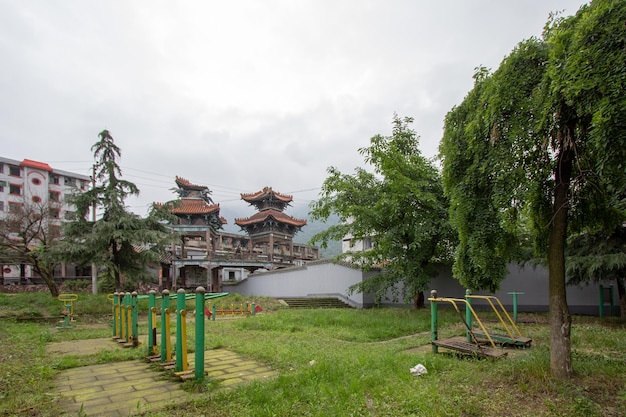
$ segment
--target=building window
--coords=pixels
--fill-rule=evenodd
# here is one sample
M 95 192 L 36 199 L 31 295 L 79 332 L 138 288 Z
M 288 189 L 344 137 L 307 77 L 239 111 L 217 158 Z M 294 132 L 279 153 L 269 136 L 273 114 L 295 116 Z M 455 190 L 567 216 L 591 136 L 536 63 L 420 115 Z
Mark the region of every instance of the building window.
M 66 177 L 64 179 L 64 185 L 67 186 L 75 186 L 76 184 L 75 180 L 74 178 Z
M 9 175 L 11 176 L 20 177 L 21 175 L 21 171 L 20 167 L 10 165 L 9 168 Z
M 371 239 L 370 237 L 365 237 L 363 241 L 363 249 L 366 250 L 370 249 L 372 248 L 372 244 Z
M 56 175 L 51 175 L 50 178 L 50 183 L 58 185 L 59 183 L 59 177 Z
M 58 219 L 60 215 L 60 210 L 56 208 L 50 208 L 49 213 L 50 217 L 56 219 Z
M 41 203 L 42 200 L 41 199 L 39 196 L 33 196 L 32 199 L 33 203 Z
M 85 190 L 87 187 L 87 182 L 85 181 L 80 181 L 80 188 L 81 190 Z
M 32 178 L 31 180 L 32 184 L 36 185 L 40 185 L 41 184 L 41 180 L 38 178 Z
M 0 201 L 0 211 L 4 211 L 4 201 Z
M 20 185 L 14 184 L 10 184 L 9 187 L 9 194 L 14 195 L 21 195 L 21 189 Z
M 49 199 L 50 201 L 54 201 L 56 202 L 60 201 L 60 193 L 58 192 L 50 191 L 49 194 Z
M 8 203 L 9 211 L 10 212 L 16 213 L 21 211 L 22 205 L 21 203 L 11 202 Z
M 2 163 L 0 163 L 0 173 L 4 173 L 4 164 Z

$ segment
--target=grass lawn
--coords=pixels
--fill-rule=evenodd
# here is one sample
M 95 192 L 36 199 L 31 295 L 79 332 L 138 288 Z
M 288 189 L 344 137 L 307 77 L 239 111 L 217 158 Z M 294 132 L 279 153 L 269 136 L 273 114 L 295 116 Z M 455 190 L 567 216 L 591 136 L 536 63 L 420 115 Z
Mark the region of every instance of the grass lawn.
M 215 381 L 206 379 L 206 390 L 197 400 L 149 415 L 161 416 L 552 416 L 626 416 L 626 323 L 616 318 L 573 317 L 572 349 L 575 376 L 569 381 L 554 380 L 549 374 L 549 330 L 542 315 L 520 315 L 522 333 L 533 339 L 532 349 L 513 351 L 504 359 L 485 360 L 430 353 L 430 312 L 388 308 L 361 310 L 292 310 L 282 307 L 273 300 L 257 299 L 264 312 L 254 317 L 206 322 L 206 347 L 228 349 L 267 365 L 279 373 L 278 377 L 224 389 Z M 55 376 L 63 369 L 98 363 L 111 363 L 145 357 L 145 349 L 114 349 L 82 357 L 47 357 L 46 344 L 57 341 L 107 337 L 111 331 L 105 326 L 98 326 L 110 312 L 110 304 L 105 297 L 80 294 L 76 307 L 78 321 L 75 329 L 57 330 L 55 323 L 36 318 L 60 314 L 60 302 L 45 294 L 0 294 L 0 415 L 55 416 L 61 414 L 53 388 Z M 440 308 L 440 337 L 463 335 L 463 327 L 457 314 Z M 410 368 L 422 363 L 429 373 L 418 377 L 411 375 Z M 240 298 L 230 296 L 224 304 L 242 302 Z M 198 388 L 186 382 L 186 389 Z M 33 317 L 37 322 L 20 320 Z

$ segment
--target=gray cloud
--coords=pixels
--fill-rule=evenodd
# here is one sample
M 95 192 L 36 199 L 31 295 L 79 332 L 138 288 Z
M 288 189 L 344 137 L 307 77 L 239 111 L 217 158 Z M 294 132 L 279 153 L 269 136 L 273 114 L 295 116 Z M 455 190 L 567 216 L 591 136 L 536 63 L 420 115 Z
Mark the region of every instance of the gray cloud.
M 418 2 L 408 0 L 327 2 L 314 0 L 294 2 L 285 0 L 228 2 L 108 1 L 58 0 L 0 1 L 0 125 L 0 142 L 5 157 L 46 161 L 56 168 L 88 174 L 92 158 L 90 149 L 101 129 L 109 128 L 121 149 L 124 174 L 142 189 L 141 198 L 128 200 L 133 210 L 143 213 L 150 202 L 170 200 L 175 174 L 209 186 L 229 221 L 248 206 L 238 200 L 240 192 L 251 192 L 268 185 L 282 192 L 294 192 L 295 204 L 303 205 L 315 198 L 330 165 L 348 173 L 364 162 L 356 150 L 367 145 L 373 134 L 390 134 L 392 114 L 412 117 L 425 156 L 436 156 L 445 115 L 472 87 L 472 73 L 478 64 L 495 68 L 520 40 L 540 34 L 549 12 L 564 9 L 570 15 L 582 4 L 582 0 L 532 0 L 513 2 L 495 0 Z

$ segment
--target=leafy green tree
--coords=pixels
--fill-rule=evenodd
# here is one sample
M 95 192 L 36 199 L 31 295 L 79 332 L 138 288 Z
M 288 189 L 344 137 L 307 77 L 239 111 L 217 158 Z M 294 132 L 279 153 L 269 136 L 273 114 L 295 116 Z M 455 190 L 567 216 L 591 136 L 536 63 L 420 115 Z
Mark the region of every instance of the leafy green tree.
M 94 263 L 105 268 L 105 278 L 112 279 L 116 290 L 121 291 L 131 286 L 136 279 L 145 276 L 145 265 L 151 262 L 158 262 L 173 237 L 165 222 L 169 217 L 169 205 L 153 205 L 146 219 L 128 211 L 124 203 L 127 196 L 138 195 L 139 191 L 135 184 L 121 179 L 121 171 L 116 159 L 121 156 L 121 151 L 108 131 L 104 130 L 99 135 L 100 140 L 93 145 L 95 184 L 93 188 L 71 197 L 71 202 L 80 214 L 75 221 L 65 223 L 65 237 L 61 251 L 66 258 L 85 263 Z M 97 221 L 89 220 L 88 212 L 95 206 L 102 215 Z
M 373 168 L 373 172 L 357 167 L 354 174 L 343 174 L 333 167 L 328 168 L 329 175 L 323 184 L 319 200 L 312 203 L 310 214 L 313 219 L 324 221 L 335 213 L 341 222 L 312 237 L 311 242 L 321 242 L 324 247 L 328 242 L 349 236 L 358 241 L 372 239 L 372 249 L 361 251 L 352 251 L 342 254 L 339 259 L 348 259 L 360 265 L 366 270 L 379 269 L 380 273 L 354 287 L 352 291 L 373 292 L 379 302 L 391 290 L 395 298 L 399 296 L 397 284 L 401 283 L 404 290 L 404 299 L 416 299 L 418 304 L 423 304 L 423 291 L 437 272 L 436 265 L 449 258 L 454 236 L 447 219 L 447 204 L 444 197 L 439 173 L 433 163 L 421 155 L 417 134 L 410 128 L 413 118 L 394 116 L 391 136 L 377 135 L 371 138 L 369 147 L 358 149 L 365 160 Z
M 0 254 L 4 263 L 20 265 L 26 264 L 31 265 L 35 272 L 40 276 L 47 286 L 52 296 L 59 296 L 59 290 L 54 279 L 54 267 L 58 263 L 44 255 L 60 240 L 60 227 L 49 213 L 51 209 L 59 209 L 52 203 L 47 204 L 41 203 L 32 203 L 24 201 L 21 205 L 13 207 L 0 222 Z
M 519 44 L 492 75 L 482 68 L 476 73 L 474 87 L 461 104 L 450 111 L 446 118 L 444 136 L 440 148 L 443 165 L 443 183 L 451 205 L 451 219 L 459 231 L 460 241 L 453 270 L 456 277 L 470 288 L 495 290 L 506 274 L 506 263 L 521 257 L 523 247 L 532 243 L 536 256 L 543 258 L 548 267 L 551 335 L 551 370 L 554 375 L 565 378 L 571 375 L 571 321 L 566 298 L 565 250 L 568 233 L 594 232 L 607 236 L 625 221 L 626 147 L 626 101 L 622 92 L 626 86 L 626 55 L 624 51 L 626 2 L 599 0 L 581 8 L 576 15 L 566 18 L 553 17 L 546 26 L 543 39 L 530 39 Z
M 626 318 L 626 226 L 622 225 L 615 229 L 608 237 L 605 232 L 575 234 L 569 237 L 566 255 L 566 272 L 568 279 L 568 284 L 583 284 L 591 281 L 594 282 L 610 280 L 614 280 L 618 292 L 621 315 L 622 320 Z

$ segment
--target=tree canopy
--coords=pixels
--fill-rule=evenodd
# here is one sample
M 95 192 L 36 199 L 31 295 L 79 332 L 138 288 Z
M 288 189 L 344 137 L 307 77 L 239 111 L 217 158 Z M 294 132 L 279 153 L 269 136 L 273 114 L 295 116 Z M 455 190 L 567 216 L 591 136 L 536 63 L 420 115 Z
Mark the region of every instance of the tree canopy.
M 60 204 L 53 203 L 34 203 L 25 201 L 21 204 L 14 206 L 0 221 L 0 255 L 4 261 L 30 265 L 46 284 L 52 296 L 59 296 L 59 290 L 54 279 L 54 268 L 57 263 L 46 255 L 60 239 L 60 226 L 57 220 L 50 214 L 52 210 L 59 210 Z
M 447 204 L 443 194 L 439 173 L 434 164 L 420 153 L 418 135 L 411 128 L 412 118 L 394 116 L 391 136 L 376 135 L 370 139 L 370 147 L 358 149 L 366 163 L 372 167 L 372 172 L 358 166 L 353 174 L 344 174 L 334 167 L 328 168 L 328 177 L 323 183 L 320 198 L 311 205 L 310 215 L 315 219 L 324 221 L 335 213 L 341 222 L 312 237 L 311 242 L 322 242 L 323 246 L 332 240 L 341 240 L 347 236 L 357 241 L 371 240 L 372 246 L 370 250 L 348 252 L 341 255 L 339 259 L 348 259 L 360 265 L 367 270 L 380 269 L 380 273 L 356 286 L 352 291 L 373 292 L 379 301 L 391 290 L 395 297 L 401 295 L 398 290 L 403 289 L 405 299 L 411 299 L 425 289 L 430 280 L 436 273 L 436 264 L 448 259 L 454 236 L 447 220 Z
M 495 290 L 505 276 L 507 262 L 522 257 L 523 247 L 531 245 L 534 249 L 534 255 L 545 259 L 549 272 L 551 339 L 551 369 L 556 376 L 566 377 L 571 374 L 570 332 L 571 320 L 567 306 L 565 287 L 565 255 L 567 234 L 591 232 L 608 235 L 625 221 L 626 147 L 626 97 L 623 93 L 626 83 L 626 2 L 611 0 L 599 0 L 581 8 L 575 16 L 565 18 L 553 16 L 547 24 L 542 38 L 522 41 L 492 74 L 482 67 L 475 73 L 475 85 L 462 103 L 447 114 L 440 154 L 443 161 L 443 184 L 450 201 L 452 222 L 458 228 L 460 241 L 453 269 L 455 277 L 470 288 Z
M 139 277 L 145 274 L 145 265 L 150 262 L 157 262 L 173 238 L 164 221 L 169 218 L 169 207 L 165 205 L 153 205 L 145 219 L 129 211 L 125 205 L 125 200 L 128 196 L 137 195 L 139 191 L 135 184 L 121 179 L 122 172 L 116 160 L 121 156 L 121 151 L 108 131 L 104 130 L 99 135 L 100 140 L 92 146 L 95 160 L 94 168 L 95 184 L 92 188 L 82 193 L 73 195 L 70 201 L 77 209 L 78 217 L 75 221 L 66 223 L 64 228 L 65 236 L 61 250 L 65 257 L 78 262 L 93 263 L 106 269 L 106 277 L 113 279 L 115 290 L 120 291 L 124 289 L 123 277 L 127 280 L 126 285 L 131 285 Z M 88 218 L 89 209 L 95 209 L 101 213 L 101 217 L 95 221 Z

